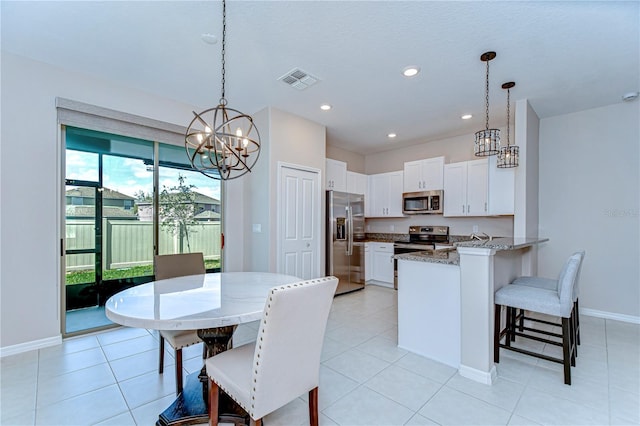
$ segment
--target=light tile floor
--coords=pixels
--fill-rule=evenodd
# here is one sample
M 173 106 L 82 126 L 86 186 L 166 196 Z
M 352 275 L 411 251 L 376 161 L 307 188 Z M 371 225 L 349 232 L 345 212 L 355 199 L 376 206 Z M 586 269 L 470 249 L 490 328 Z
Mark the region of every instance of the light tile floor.
M 502 350 L 497 382 L 491 387 L 461 377 L 453 368 L 396 348 L 396 294 L 394 290 L 368 285 L 365 290 L 335 298 L 328 324 L 322 358 L 319 402 L 322 425 L 473 425 L 573 425 L 640 424 L 640 325 L 582 316 L 582 340 L 576 367 L 572 369 L 573 386 L 564 386 L 561 365 Z M 154 425 L 158 415 L 174 400 L 173 354 L 168 349 L 164 376 L 157 373 L 158 333 L 142 329 L 120 328 L 92 335 L 68 339 L 61 345 L 1 359 L 1 425 Z M 265 425 L 302 425 L 308 423 L 306 395 L 266 417 Z M 199 345 L 184 350 L 186 373 L 197 372 L 201 366 L 201 349 Z M 257 333 L 257 323 L 240 326 L 234 337 L 236 344 L 252 341 Z M 555 355 L 559 349 L 534 342 L 533 346 Z

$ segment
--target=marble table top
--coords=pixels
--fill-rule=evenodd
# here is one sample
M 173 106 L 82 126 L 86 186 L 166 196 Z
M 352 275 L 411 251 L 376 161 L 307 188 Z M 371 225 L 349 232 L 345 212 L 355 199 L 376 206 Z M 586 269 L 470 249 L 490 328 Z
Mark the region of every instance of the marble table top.
M 279 274 L 256 272 L 232 272 L 195 275 L 156 281 L 141 285 L 119 292 L 107 300 L 105 307 L 106 316 L 111 320 L 124 326 L 161 330 L 190 330 L 228 326 L 257 320 L 261 318 L 267 296 L 270 288 L 302 281 L 299 277 Z

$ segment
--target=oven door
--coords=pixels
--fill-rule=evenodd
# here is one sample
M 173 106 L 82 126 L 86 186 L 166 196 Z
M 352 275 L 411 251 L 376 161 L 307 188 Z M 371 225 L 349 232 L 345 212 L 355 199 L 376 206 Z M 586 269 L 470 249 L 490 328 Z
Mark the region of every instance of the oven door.
M 410 253 L 420 251 L 424 251 L 430 249 L 434 249 L 434 244 L 423 244 L 401 243 L 394 243 L 394 255 L 401 254 Z M 394 259 L 394 288 L 397 289 L 398 287 L 398 263 L 397 259 Z

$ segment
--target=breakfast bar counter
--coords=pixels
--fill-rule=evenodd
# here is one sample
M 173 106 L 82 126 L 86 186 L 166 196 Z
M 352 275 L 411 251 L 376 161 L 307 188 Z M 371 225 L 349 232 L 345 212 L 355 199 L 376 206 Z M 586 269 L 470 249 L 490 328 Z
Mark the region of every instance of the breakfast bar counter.
M 549 240 L 542 238 L 496 238 L 455 242 L 456 250 L 436 250 L 403 254 L 394 256 L 398 261 L 398 345 L 408 350 L 457 368 L 462 376 L 487 384 L 492 384 L 497 376 L 493 360 L 493 350 L 494 292 L 519 276 L 535 274 L 536 245 Z

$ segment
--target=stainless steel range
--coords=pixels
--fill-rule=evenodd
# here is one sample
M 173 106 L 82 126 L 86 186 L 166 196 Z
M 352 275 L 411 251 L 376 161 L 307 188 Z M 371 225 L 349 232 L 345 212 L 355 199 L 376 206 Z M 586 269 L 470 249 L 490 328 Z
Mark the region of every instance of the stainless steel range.
M 394 255 L 419 251 L 433 250 L 436 243 L 445 244 L 449 243 L 449 226 L 409 226 L 409 241 L 399 241 L 394 243 Z M 397 260 L 394 260 L 394 286 L 397 290 L 398 279 Z

